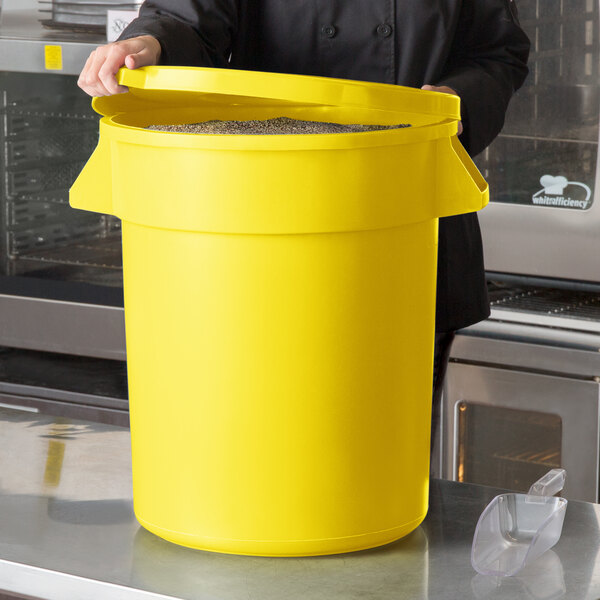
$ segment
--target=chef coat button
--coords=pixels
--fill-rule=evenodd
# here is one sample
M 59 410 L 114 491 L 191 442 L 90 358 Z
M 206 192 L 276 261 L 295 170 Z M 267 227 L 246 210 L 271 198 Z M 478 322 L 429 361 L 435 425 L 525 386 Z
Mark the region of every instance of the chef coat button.
M 377 34 L 381 37 L 389 37 L 392 33 L 392 26 L 386 23 L 383 23 L 379 25 L 378 26 L 376 30 Z
M 336 35 L 337 31 L 336 27 L 332 25 L 326 25 L 321 28 L 321 30 L 322 34 L 328 38 L 332 38 Z

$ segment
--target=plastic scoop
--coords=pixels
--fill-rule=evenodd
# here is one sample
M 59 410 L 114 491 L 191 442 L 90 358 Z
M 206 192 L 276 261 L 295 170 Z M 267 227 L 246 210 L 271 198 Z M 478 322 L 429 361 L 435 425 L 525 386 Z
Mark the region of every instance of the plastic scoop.
M 527 494 L 509 493 L 496 496 L 485 509 L 481 515 L 477 524 L 472 546 L 471 561 L 473 568 L 478 572 L 485 575 L 508 576 L 515 575 L 528 563 L 533 561 L 556 544 L 560 538 L 568 500 L 553 495 L 563 489 L 566 474 L 564 469 L 553 469 L 532 485 Z

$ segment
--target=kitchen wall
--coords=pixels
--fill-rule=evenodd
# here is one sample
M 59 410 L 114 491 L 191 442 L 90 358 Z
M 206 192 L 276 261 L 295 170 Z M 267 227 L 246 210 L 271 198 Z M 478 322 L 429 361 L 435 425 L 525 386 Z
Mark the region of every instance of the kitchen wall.
M 2 5 L 2 10 L 29 10 L 38 8 L 38 0 L 0 0 L 0 4 Z

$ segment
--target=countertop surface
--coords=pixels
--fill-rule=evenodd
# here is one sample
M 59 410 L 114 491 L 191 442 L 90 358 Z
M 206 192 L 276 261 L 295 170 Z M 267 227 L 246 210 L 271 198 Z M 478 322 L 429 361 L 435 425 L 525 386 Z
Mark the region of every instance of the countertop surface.
M 133 515 L 130 468 L 130 437 L 128 429 L 0 407 L 0 590 L 51 600 L 80 599 L 108 599 L 261 600 L 472 599 L 600 599 L 600 505 L 569 501 L 562 537 L 557 545 L 515 577 L 501 578 L 478 575 L 470 566 L 470 547 L 479 514 L 498 491 L 485 487 L 438 480 L 432 480 L 429 513 L 423 524 L 407 537 L 377 549 L 327 557 L 299 558 L 260 558 L 210 553 L 178 547 L 142 529 Z

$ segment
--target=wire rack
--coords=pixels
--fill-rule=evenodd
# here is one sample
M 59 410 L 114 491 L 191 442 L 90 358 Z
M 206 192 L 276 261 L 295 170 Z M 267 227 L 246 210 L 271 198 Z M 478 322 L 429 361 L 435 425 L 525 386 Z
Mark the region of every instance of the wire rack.
M 9 79 L 4 85 L 0 110 L 0 143 L 4 149 L 0 167 L 0 233 L 2 268 L 5 274 L 21 274 L 33 270 L 63 269 L 70 264 L 73 277 L 93 277 L 96 269 L 98 278 L 118 282 L 121 277 L 120 222 L 116 218 L 73 209 L 68 204 L 68 192 L 98 142 L 98 117 L 90 108 L 89 98 L 79 92 L 73 82 L 53 90 L 43 90 L 44 79 L 32 78 L 25 92 L 16 78 L 13 88 Z
M 92 2 L 82 2 L 75 0 L 38 0 L 38 12 L 46 18 L 40 20 L 42 25 L 48 28 L 66 30 L 84 33 L 98 33 L 106 31 L 107 10 L 118 10 L 137 11 L 144 0 L 96 0 Z
M 498 309 L 514 310 L 528 313 L 600 322 L 600 294 L 593 292 L 575 291 L 562 289 L 542 288 L 527 288 L 509 288 L 491 289 L 490 294 L 490 303 L 493 308 Z

